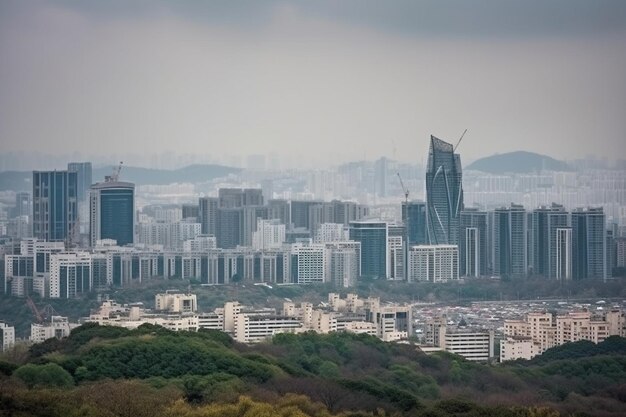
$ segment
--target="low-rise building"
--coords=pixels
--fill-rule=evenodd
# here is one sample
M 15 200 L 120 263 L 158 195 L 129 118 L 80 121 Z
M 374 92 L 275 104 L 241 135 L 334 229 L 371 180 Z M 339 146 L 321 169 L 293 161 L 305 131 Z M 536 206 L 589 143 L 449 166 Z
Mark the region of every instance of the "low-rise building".
M 15 330 L 13 326 L 9 326 L 6 322 L 0 322 L 0 343 L 1 341 L 0 347 L 2 352 L 9 350 L 15 343 Z

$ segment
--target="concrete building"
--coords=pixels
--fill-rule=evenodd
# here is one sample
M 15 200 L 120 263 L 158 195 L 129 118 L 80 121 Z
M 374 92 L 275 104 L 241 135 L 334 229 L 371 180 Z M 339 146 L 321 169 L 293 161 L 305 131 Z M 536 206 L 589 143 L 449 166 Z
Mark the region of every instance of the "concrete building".
M 280 333 L 295 333 L 303 327 L 302 323 L 299 319 L 291 317 L 260 315 L 256 315 L 240 313 L 237 317 L 234 335 L 235 340 L 241 343 L 256 343 L 268 340 L 273 336 Z
M 365 321 L 373 323 L 376 327 L 377 332 L 376 334 L 382 341 L 394 341 L 406 339 L 413 333 L 412 329 L 411 306 L 405 306 L 393 305 L 385 306 L 375 305 L 365 309 Z
M 318 226 L 314 234 L 313 238 L 316 243 L 323 243 L 339 241 L 345 241 L 349 240 L 349 233 L 347 227 L 342 223 L 323 223 Z
M 217 231 L 216 226 L 217 219 L 218 199 L 209 197 L 203 197 L 199 199 L 199 207 L 198 212 L 199 218 L 198 220 L 201 224 L 201 230 L 202 234 L 216 236 Z
M 71 330 L 79 326 L 79 323 L 70 323 L 67 317 L 57 316 L 52 316 L 48 322 L 42 323 L 31 323 L 30 341 L 33 343 L 41 343 L 48 339 L 54 338 L 58 339 L 69 336 Z
M 409 247 L 409 282 L 427 281 L 432 282 L 445 282 L 459 279 L 458 256 L 458 247 L 455 245 L 421 245 Z
M 532 269 L 534 274 L 538 274 L 549 278 L 568 279 L 567 272 L 571 270 L 571 257 L 566 256 L 571 252 L 571 231 L 568 240 L 569 214 L 562 205 L 553 203 L 551 206 L 545 206 L 535 209 L 532 214 L 532 223 L 531 228 L 533 236 L 533 244 Z M 566 264 L 570 261 L 570 265 Z M 570 247 L 567 247 L 568 242 Z
M 351 241 L 343 242 L 338 241 L 325 244 L 326 248 L 330 250 L 330 280 L 337 288 L 347 288 L 356 285 L 359 276 L 360 256 L 360 243 Z
M 268 220 L 259 218 L 257 221 L 256 231 L 252 235 L 252 247 L 256 250 L 276 249 L 281 247 L 285 241 L 285 225 L 281 223 L 279 219 L 274 219 Z
M 495 210 L 493 214 L 493 225 L 492 229 L 493 233 L 492 242 L 493 248 L 492 263 L 494 275 L 506 278 L 520 279 L 526 277 L 528 273 L 528 246 L 527 242 L 528 238 L 527 214 L 523 206 L 513 204 L 508 208 L 500 208 Z
M 50 287 L 49 294 L 50 298 L 74 298 L 77 296 L 91 291 L 92 287 L 91 262 L 91 254 L 84 252 L 72 252 L 68 253 L 53 254 L 50 258 Z
M 325 244 L 298 244 L 292 246 L 292 255 L 295 256 L 295 264 L 292 259 L 292 264 L 294 268 L 295 276 L 295 282 L 302 284 L 321 283 L 330 281 L 330 251 Z
M 156 294 L 155 297 L 155 311 L 165 311 L 169 313 L 191 313 L 197 311 L 197 299 L 195 294 L 185 294 L 174 291 L 167 290 L 166 293 Z
M 488 272 L 489 257 L 488 236 L 488 212 L 465 208 L 460 214 L 459 253 L 459 275 L 464 276 L 473 277 L 486 276 Z
M 445 342 L 445 351 L 459 355 L 470 361 L 487 362 L 494 357 L 494 334 L 493 330 L 458 328 L 447 326 L 443 337 Z
M 13 326 L 9 326 L 7 323 L 0 321 L 0 347 L 2 352 L 7 351 L 13 347 L 15 343 L 15 330 Z

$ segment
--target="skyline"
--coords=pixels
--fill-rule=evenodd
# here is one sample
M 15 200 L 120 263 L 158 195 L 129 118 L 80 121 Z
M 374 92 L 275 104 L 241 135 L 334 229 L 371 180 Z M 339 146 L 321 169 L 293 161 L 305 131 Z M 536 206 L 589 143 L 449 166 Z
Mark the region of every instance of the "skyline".
M 0 52 L 6 57 L 0 76 L 0 140 L 3 152 L 28 151 L 98 155 L 145 152 L 214 155 L 276 154 L 281 159 L 341 162 L 385 156 L 405 162 L 426 162 L 428 137 L 432 134 L 454 144 L 465 127 L 469 131 L 460 150 L 465 163 L 497 153 L 525 150 L 571 160 L 592 154 L 613 159 L 626 159 L 624 142 L 626 98 L 626 5 L 617 1 L 502 4 L 480 1 L 469 7 L 458 1 L 443 7 L 434 2 L 397 2 L 389 7 L 366 2 L 358 9 L 353 2 L 296 4 L 269 1 L 204 5 L 192 2 L 137 2 L 130 8 L 123 2 L 25 2 L 0 4 Z

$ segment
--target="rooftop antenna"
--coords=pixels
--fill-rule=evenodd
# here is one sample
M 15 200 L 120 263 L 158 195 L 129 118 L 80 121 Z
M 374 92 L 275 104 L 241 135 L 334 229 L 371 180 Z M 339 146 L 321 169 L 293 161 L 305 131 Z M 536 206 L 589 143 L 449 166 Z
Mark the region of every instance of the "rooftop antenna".
M 456 151 L 461 142 L 467 131 L 467 129 L 465 129 L 457 143 L 453 149 L 453 154 Z

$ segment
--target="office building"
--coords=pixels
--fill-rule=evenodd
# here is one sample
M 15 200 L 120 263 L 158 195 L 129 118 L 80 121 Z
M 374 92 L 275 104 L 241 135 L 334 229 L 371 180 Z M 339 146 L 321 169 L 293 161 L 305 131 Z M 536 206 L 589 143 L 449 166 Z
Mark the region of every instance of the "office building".
M 348 228 L 341 223 L 324 223 L 320 224 L 314 234 L 314 241 L 318 243 L 332 242 L 337 241 L 345 241 L 349 239 L 349 235 Z
M 77 173 L 66 171 L 33 171 L 33 237 L 47 241 L 65 241 L 70 235 L 79 232 L 76 228 L 78 217 L 77 194 Z
M 119 246 L 134 244 L 134 221 L 135 217 L 134 196 L 135 188 L 134 184 L 127 182 L 122 182 L 110 179 L 104 182 L 95 184 L 91 187 L 90 206 L 90 245 L 95 247 L 97 240 L 110 239 L 115 240 Z
M 221 188 L 218 192 L 218 204 L 219 208 L 237 208 L 247 206 L 262 206 L 264 203 L 262 189 L 249 189 L 227 188 Z
M 463 209 L 462 168 L 459 154 L 454 153 L 454 148 L 452 144 L 443 141 L 431 135 L 426 177 L 426 190 L 428 230 L 428 242 L 433 245 L 444 244 L 458 244 L 459 224 L 459 214 Z
M 199 205 L 197 204 L 183 204 L 182 207 L 182 219 L 184 220 L 199 221 Z
M 336 241 L 325 243 L 326 248 L 330 250 L 330 281 L 338 288 L 344 287 L 345 288 L 355 286 L 359 277 L 360 257 L 360 243 L 351 241 Z
M 304 228 L 310 231 L 310 220 L 309 211 L 311 206 L 318 205 L 323 202 L 317 201 L 291 201 L 290 207 L 291 209 L 290 217 L 292 224 L 293 228 Z
M 555 232 L 556 233 L 555 246 L 555 268 L 556 268 L 554 277 L 558 280 L 570 280 L 572 277 L 572 228 L 557 228 Z
M 474 329 L 459 327 L 446 326 L 443 337 L 444 341 L 444 347 L 447 352 L 459 355 L 470 361 L 481 362 L 487 362 L 494 357 L 494 330 Z
M 606 262 L 606 224 L 604 212 L 602 208 L 594 208 L 582 209 L 573 210 L 571 214 L 572 234 L 572 252 L 573 264 L 572 271 L 573 279 L 597 279 L 606 280 L 608 276 Z
M 296 257 L 292 260 L 292 264 L 294 275 L 291 279 L 299 284 L 323 283 L 330 281 L 330 251 L 325 244 L 308 244 L 304 245 L 301 244 L 293 246 L 291 255 Z
M 460 276 L 476 277 L 487 275 L 489 253 L 488 244 L 488 213 L 474 209 L 469 209 L 465 208 L 460 214 L 459 253 L 459 272 Z
M 281 223 L 289 227 L 291 222 L 290 215 L 291 210 L 290 205 L 288 200 L 278 199 L 271 199 L 267 201 L 268 213 L 268 218 L 273 219 L 279 219 Z
M 528 258 L 527 253 L 528 249 L 527 242 L 528 237 L 527 224 L 527 214 L 523 206 L 513 204 L 508 208 L 500 208 L 495 210 L 493 214 L 492 230 L 493 234 L 492 236 L 493 254 L 492 258 L 493 274 L 506 279 L 511 278 L 517 279 L 526 277 L 528 272 L 527 266 Z
M 351 222 L 349 230 L 349 239 L 361 243 L 361 259 L 360 272 L 361 276 L 378 279 L 387 279 L 390 274 L 390 266 L 388 260 L 388 226 L 387 222 L 379 220 L 361 220 Z
M 186 294 L 173 291 L 166 291 L 165 293 L 155 294 L 155 311 L 165 311 L 169 313 L 191 313 L 197 311 L 197 298 L 195 294 L 188 293 Z
M 426 203 L 421 201 L 409 201 L 407 206 L 406 202 L 402 202 L 402 221 L 407 228 L 408 226 L 408 240 L 410 246 L 427 244 L 428 241 L 427 236 L 427 223 L 426 219 L 427 207 Z

